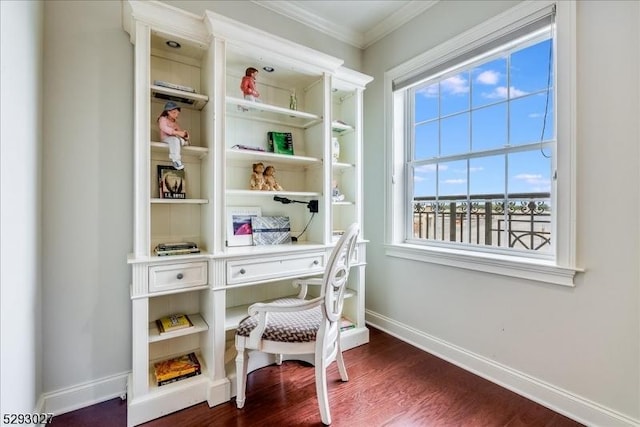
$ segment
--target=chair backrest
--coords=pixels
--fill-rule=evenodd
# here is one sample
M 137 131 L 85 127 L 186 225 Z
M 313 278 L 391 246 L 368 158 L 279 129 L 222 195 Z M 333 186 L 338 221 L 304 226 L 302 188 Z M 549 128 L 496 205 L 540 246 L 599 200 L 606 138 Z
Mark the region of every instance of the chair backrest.
M 342 312 L 345 291 L 358 235 L 360 230 L 359 224 L 353 223 L 347 229 L 335 246 L 329 259 L 323 278 L 323 293 L 324 299 L 323 310 L 326 318 L 330 323 L 339 322 Z

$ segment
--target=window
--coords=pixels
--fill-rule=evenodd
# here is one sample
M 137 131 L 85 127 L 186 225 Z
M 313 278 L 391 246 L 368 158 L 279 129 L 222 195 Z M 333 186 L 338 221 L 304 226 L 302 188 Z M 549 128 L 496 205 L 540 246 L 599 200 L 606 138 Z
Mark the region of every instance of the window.
M 573 285 L 574 265 L 573 199 L 575 143 L 572 128 L 574 38 L 572 32 L 575 13 L 573 2 L 566 6 L 551 1 L 520 5 L 491 21 L 387 73 L 386 77 L 391 133 L 390 174 L 389 255 L 400 256 L 522 277 L 522 267 L 530 272 L 524 277 L 568 285 Z

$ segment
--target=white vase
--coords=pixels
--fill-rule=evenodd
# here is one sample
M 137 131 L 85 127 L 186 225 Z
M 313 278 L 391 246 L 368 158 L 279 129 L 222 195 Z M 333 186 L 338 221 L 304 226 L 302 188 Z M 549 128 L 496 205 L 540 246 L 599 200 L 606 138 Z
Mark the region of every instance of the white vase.
M 337 137 L 332 137 L 332 159 L 334 163 L 339 161 L 340 154 L 340 143 Z

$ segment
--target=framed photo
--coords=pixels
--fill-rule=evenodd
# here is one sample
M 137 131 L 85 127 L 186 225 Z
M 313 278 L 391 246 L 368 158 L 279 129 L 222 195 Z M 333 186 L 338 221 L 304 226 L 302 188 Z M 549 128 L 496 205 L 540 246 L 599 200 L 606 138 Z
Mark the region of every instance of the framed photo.
M 227 210 L 227 246 L 248 246 L 253 245 L 252 226 L 252 218 L 261 216 L 261 207 L 229 207 Z

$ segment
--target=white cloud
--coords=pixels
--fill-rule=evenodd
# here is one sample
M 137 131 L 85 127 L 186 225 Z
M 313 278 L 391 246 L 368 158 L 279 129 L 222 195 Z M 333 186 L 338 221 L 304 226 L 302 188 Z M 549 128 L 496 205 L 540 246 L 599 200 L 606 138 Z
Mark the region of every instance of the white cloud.
M 537 189 L 534 191 L 548 191 L 550 187 L 550 180 L 546 178 L 539 174 L 519 174 L 515 176 L 515 179 L 526 182 L 526 183 L 535 187 Z
M 479 172 L 484 170 L 484 167 L 470 167 L 469 170 L 469 172 Z
M 513 97 L 511 98 L 525 95 L 528 93 L 525 91 L 523 91 L 512 86 L 510 88 L 510 96 Z
M 424 165 L 416 167 L 415 170 L 416 173 L 432 173 L 436 171 L 437 169 L 437 165 L 435 164 L 431 164 L 427 165 Z M 441 165 L 441 170 L 443 170 L 447 168 L 447 166 L 445 165 Z
M 479 83 L 487 85 L 494 85 L 499 81 L 500 77 L 500 73 L 497 72 L 492 70 L 486 70 L 488 71 L 484 71 L 477 76 L 476 81 Z
M 417 91 L 417 93 L 429 98 L 437 97 L 438 95 L 438 86 L 436 83 L 425 88 L 422 88 Z
M 463 94 L 469 92 L 469 88 L 468 81 L 460 75 L 454 76 L 443 80 L 440 84 L 443 92 L 453 94 Z
M 506 99 L 510 92 L 511 97 L 515 97 L 522 96 L 527 94 L 527 92 L 523 91 L 512 86 L 508 89 L 504 86 L 498 86 L 491 92 L 483 92 L 482 96 L 488 99 Z
M 463 179 L 446 179 L 448 180 L 444 180 L 443 183 L 448 184 L 456 184 L 454 185 L 461 184 L 465 184 L 467 180 Z

